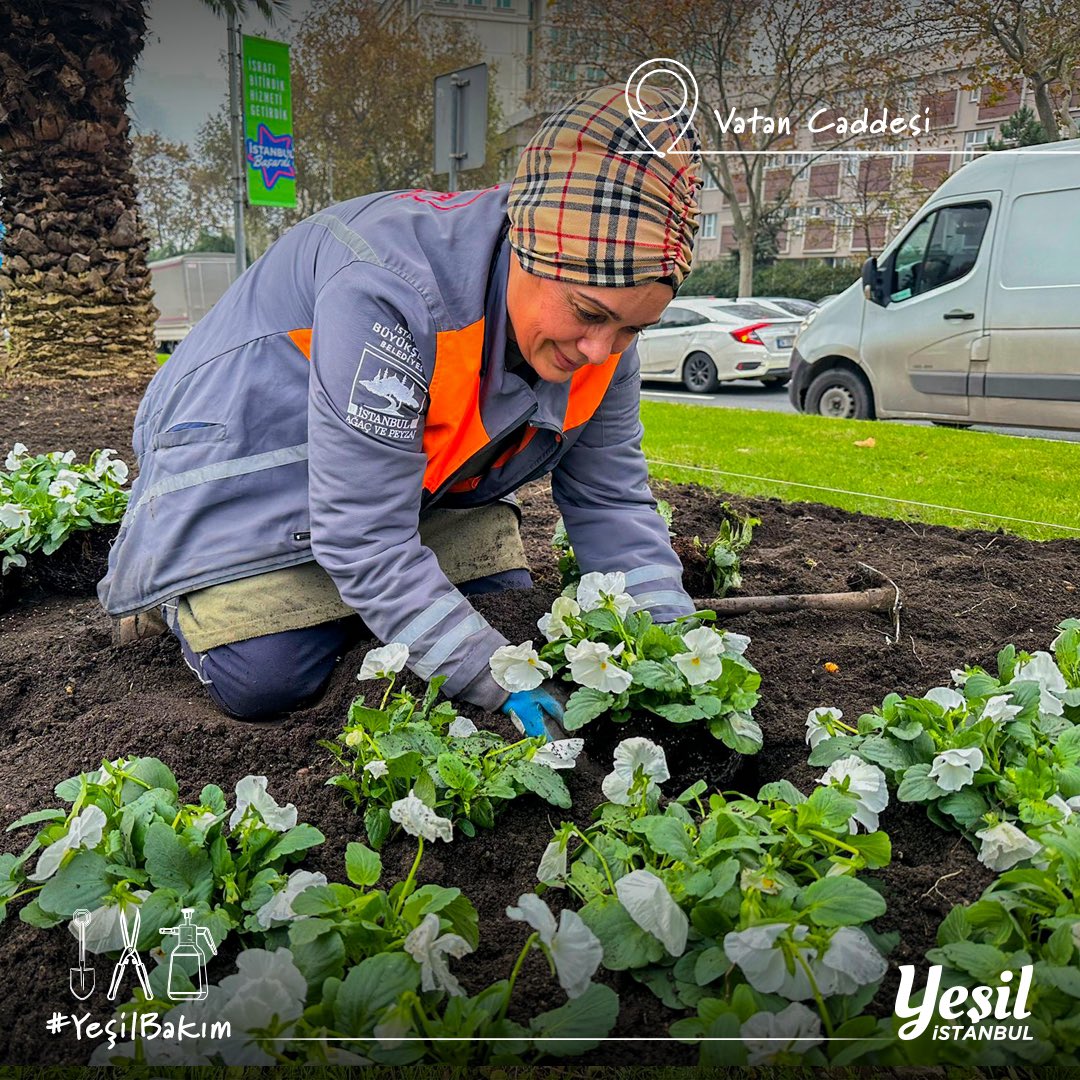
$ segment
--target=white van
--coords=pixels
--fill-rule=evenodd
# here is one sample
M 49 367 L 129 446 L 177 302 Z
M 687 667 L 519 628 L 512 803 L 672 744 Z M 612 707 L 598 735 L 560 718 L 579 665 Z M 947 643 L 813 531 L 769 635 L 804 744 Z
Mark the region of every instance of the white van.
M 862 279 L 805 320 L 792 353 L 791 401 L 802 412 L 845 418 L 919 418 L 960 425 L 980 423 L 1080 430 L 1080 140 L 982 155 L 947 179 L 877 260 L 866 260 Z

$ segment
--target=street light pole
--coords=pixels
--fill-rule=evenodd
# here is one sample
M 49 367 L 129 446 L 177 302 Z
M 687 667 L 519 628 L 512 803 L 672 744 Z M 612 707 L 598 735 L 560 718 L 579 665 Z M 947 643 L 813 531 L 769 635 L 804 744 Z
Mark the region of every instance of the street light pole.
M 230 13 L 227 20 L 228 38 L 227 50 L 230 111 L 230 127 L 233 156 L 233 182 L 234 228 L 237 276 L 246 269 L 246 242 L 244 224 L 244 211 L 245 159 L 243 148 L 243 113 L 241 72 L 242 52 L 240 29 L 235 14 Z

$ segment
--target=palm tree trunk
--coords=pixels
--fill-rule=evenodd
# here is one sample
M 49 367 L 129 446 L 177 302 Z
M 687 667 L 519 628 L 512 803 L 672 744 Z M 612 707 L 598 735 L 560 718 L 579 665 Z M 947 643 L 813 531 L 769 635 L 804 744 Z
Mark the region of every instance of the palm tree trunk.
M 153 326 L 156 316 L 146 261 L 147 243 L 136 206 L 125 83 L 141 50 L 146 29 L 145 0 L 5 0 L 0 6 L 0 217 L 7 229 L 0 268 L 1 318 L 10 335 L 8 368 L 21 374 L 68 377 L 147 371 L 153 363 Z

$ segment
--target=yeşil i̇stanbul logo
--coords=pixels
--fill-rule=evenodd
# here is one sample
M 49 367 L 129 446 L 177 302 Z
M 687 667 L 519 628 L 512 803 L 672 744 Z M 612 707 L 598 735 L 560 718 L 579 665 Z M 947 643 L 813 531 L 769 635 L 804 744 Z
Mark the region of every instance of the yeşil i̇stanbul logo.
M 930 967 L 921 1003 L 912 1006 L 916 968 L 912 965 L 900 965 L 901 978 L 894 1011 L 896 1016 L 908 1020 L 896 1030 L 900 1040 L 913 1040 L 926 1032 L 933 1020 L 938 1019 L 931 1032 L 932 1041 L 983 1041 L 1002 1042 L 1033 1041 L 1028 1025 L 1014 1023 L 1032 1015 L 1026 1006 L 1032 982 L 1033 965 L 1022 966 L 1014 986 L 1014 972 L 1006 970 L 999 975 L 1000 986 L 979 985 L 972 988 L 956 985 L 941 991 L 941 964 Z

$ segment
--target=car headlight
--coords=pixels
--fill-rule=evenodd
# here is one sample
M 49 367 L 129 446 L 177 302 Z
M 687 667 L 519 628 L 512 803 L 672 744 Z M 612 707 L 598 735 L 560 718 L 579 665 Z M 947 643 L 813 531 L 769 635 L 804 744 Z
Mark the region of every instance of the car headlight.
M 800 333 L 806 330 L 811 324 L 820 312 L 821 308 L 816 308 L 808 313 L 802 321 L 799 330 Z

